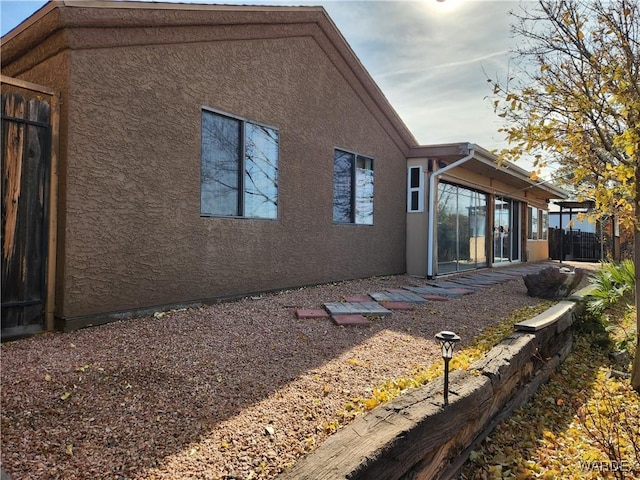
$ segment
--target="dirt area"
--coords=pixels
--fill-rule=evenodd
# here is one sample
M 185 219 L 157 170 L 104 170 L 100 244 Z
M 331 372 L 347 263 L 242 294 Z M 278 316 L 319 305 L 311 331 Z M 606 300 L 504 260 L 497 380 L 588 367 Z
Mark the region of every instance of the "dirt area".
M 207 307 L 118 322 L 66 334 L 47 334 L 1 345 L 1 390 L 2 468 L 15 479 L 235 479 L 272 478 L 328 438 L 337 414 L 352 398 L 368 396 L 373 388 L 387 379 L 409 374 L 416 368 L 440 360 L 440 350 L 433 337 L 439 330 L 453 330 L 467 341 L 515 310 L 540 301 L 527 296 L 523 280 L 514 280 L 445 302 L 432 302 L 373 321 L 370 327 L 337 327 L 328 319 L 298 320 L 294 313 L 296 308 L 315 309 L 349 296 L 412 285 L 424 285 L 425 280 L 403 275 L 342 282 L 275 293 Z

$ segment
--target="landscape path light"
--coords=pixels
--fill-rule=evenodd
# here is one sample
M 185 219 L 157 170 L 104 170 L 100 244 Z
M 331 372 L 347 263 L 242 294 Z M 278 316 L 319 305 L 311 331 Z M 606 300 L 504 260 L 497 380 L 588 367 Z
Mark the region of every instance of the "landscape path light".
M 452 331 L 441 331 L 434 336 L 440 342 L 442 350 L 442 356 L 445 362 L 444 377 L 444 405 L 448 405 L 449 362 L 453 355 L 454 345 L 462 339 Z

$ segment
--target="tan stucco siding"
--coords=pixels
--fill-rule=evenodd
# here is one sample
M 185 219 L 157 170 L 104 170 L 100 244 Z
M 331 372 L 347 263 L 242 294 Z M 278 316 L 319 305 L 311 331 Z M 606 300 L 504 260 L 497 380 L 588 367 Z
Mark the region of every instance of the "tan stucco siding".
M 409 275 L 426 276 L 427 272 L 427 257 L 429 245 L 428 228 L 429 209 L 428 208 L 429 190 L 428 159 L 409 159 L 407 163 L 407 168 L 416 167 L 422 167 L 424 191 L 424 208 L 422 212 L 407 212 L 407 236 L 406 241 L 407 249 L 406 268 Z
M 63 316 L 72 317 L 372 275 L 404 272 L 405 266 L 405 157 L 312 37 L 223 41 L 78 50 L 72 51 L 67 198 Z M 200 217 L 200 116 L 203 105 L 279 128 L 280 137 L 279 178 L 279 219 L 275 221 Z M 337 226 L 332 224 L 333 150 L 336 146 L 374 157 L 375 181 L 374 226 Z
M 549 249 L 547 240 L 536 240 L 538 241 L 527 240 L 526 246 L 528 258 L 528 262 L 533 262 L 545 260 L 549 260 Z

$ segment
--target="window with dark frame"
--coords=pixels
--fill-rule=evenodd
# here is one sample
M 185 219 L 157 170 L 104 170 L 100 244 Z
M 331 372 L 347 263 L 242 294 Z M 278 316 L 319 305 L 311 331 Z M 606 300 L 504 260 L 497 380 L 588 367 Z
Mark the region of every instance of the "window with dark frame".
M 276 129 L 203 108 L 202 112 L 201 167 L 201 216 L 217 216 L 277 219 L 278 191 L 278 168 L 279 134 Z
M 373 159 L 362 155 L 337 149 L 334 152 L 334 186 L 333 219 L 334 223 L 373 225 L 373 217 L 374 183 Z
M 409 168 L 408 177 L 408 189 L 407 208 L 408 212 L 424 212 L 424 176 L 422 166 L 414 166 Z

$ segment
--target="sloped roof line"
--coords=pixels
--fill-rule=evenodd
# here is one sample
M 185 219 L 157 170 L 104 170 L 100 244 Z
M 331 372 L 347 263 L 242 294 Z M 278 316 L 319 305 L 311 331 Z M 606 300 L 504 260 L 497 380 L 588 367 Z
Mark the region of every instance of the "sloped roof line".
M 325 53 L 351 87 L 405 155 L 418 142 L 359 59 L 324 8 L 319 6 L 273 6 L 235 5 L 97 0 L 52 0 L 2 38 L 0 44 L 3 50 L 3 64 L 7 64 L 16 59 L 59 30 L 77 27 L 129 27 L 162 25 L 167 26 L 193 26 L 198 20 L 187 12 L 219 12 L 229 14 L 214 18 L 210 16 L 203 20 L 205 25 L 262 24 L 289 24 L 314 23 L 330 43 L 329 48 L 316 40 Z M 183 12 L 186 16 L 169 21 L 150 16 L 127 23 L 118 24 L 118 19 L 110 14 L 103 20 L 73 14 L 75 9 L 104 9 L 114 13 L 118 10 L 146 10 L 150 12 L 168 10 Z M 37 32 L 28 32 L 32 27 L 42 29 Z M 234 18 L 234 14 L 243 14 L 243 19 Z M 58 17 L 47 17 L 53 13 Z

